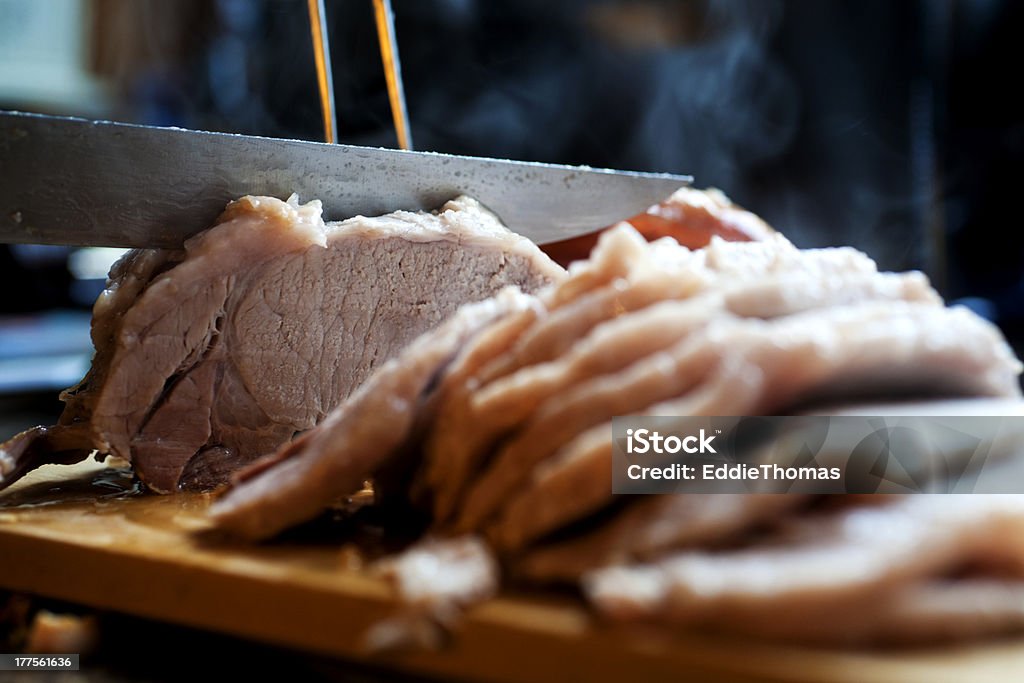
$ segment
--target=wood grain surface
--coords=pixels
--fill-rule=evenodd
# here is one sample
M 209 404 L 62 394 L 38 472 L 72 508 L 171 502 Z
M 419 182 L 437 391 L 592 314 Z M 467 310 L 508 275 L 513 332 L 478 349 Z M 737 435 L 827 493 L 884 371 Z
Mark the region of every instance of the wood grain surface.
M 572 596 L 506 595 L 470 610 L 448 646 L 439 651 L 372 654 L 365 649 L 365 634 L 376 622 L 401 613 L 386 584 L 365 572 L 353 555 L 336 544 L 295 541 L 258 546 L 232 545 L 209 535 L 204 515 L 209 496 L 189 494 L 166 497 L 124 494 L 131 486 L 130 472 L 90 461 L 74 467 L 46 466 L 0 495 L 0 587 L 32 593 L 348 659 L 356 659 L 428 676 L 499 681 L 642 680 L 901 682 L 1024 681 L 1024 643 L 1014 641 L 929 650 L 901 651 L 833 651 L 785 647 L 692 634 L 601 624 Z

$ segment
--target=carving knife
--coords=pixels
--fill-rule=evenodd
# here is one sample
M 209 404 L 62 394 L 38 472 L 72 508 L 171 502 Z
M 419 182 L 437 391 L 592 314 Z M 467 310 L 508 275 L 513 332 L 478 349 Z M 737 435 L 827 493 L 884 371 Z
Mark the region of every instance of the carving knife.
M 326 220 L 339 220 L 358 215 L 378 215 L 396 210 L 433 210 L 459 194 L 471 194 L 499 216 L 511 229 L 541 244 L 586 234 L 642 212 L 692 180 L 687 176 L 616 171 L 578 167 L 194 131 L 0 111 L 0 242 L 125 247 L 180 247 L 186 238 L 210 226 L 228 201 L 250 193 L 285 198 L 295 191 L 301 200 L 322 199 Z

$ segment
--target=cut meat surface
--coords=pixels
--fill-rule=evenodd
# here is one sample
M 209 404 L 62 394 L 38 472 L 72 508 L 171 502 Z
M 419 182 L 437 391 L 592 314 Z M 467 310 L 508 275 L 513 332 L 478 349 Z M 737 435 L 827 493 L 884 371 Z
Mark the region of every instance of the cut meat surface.
M 454 199 L 435 214 L 404 212 L 325 225 L 317 200 L 304 205 L 265 197 L 246 197 L 230 204 L 215 227 L 189 240 L 183 253 L 133 252 L 113 270 L 110 288 L 97 302 L 94 335 L 98 355 L 89 376 L 64 399 L 69 403 L 59 429 L 77 435 L 81 452 L 97 451 L 130 459 L 143 482 L 154 491 L 169 492 L 191 483 L 208 487 L 221 474 L 235 470 L 317 424 L 380 366 L 421 333 L 438 325 L 464 302 L 486 298 L 509 284 L 532 291 L 561 278 L 565 273 L 526 239 L 512 234 L 473 199 Z M 41 449 L 21 448 L 20 457 L 39 457 Z
M 265 538 L 293 525 L 314 517 L 334 501 L 359 490 L 363 482 L 389 463 L 408 436 L 432 384 L 466 341 L 488 324 L 515 311 L 528 309 L 532 298 L 515 290 L 508 290 L 491 299 L 464 306 L 447 322 L 419 338 L 397 357 L 387 362 L 331 416 L 281 453 L 269 456 L 270 463 L 256 462 L 251 473 L 241 471 L 232 489 L 213 506 L 211 514 L 218 527 L 240 536 L 255 539 Z

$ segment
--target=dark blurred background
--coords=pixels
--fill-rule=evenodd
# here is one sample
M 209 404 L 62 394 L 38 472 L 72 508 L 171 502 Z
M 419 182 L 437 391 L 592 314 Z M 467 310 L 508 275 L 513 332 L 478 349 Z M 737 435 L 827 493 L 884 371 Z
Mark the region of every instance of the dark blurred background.
M 852 244 L 868 252 L 886 269 L 922 268 L 948 298 L 963 301 L 999 324 L 1019 349 L 1024 342 L 1024 234 L 1015 215 L 1015 192 L 1024 179 L 1024 121 L 1019 88 L 1024 22 L 1024 2 L 1001 0 L 393 0 L 411 126 L 417 149 L 694 175 L 698 187 L 716 186 L 803 246 Z M 321 140 L 322 136 L 306 2 L 291 0 L 0 0 L 0 108 L 74 114 L 151 124 Z M 73 381 L 88 363 L 87 311 L 116 252 L 0 245 L 0 391 L 46 389 Z M 341 142 L 395 146 L 370 0 L 326 0 Z M 40 366 L 25 365 L 25 350 L 47 360 Z

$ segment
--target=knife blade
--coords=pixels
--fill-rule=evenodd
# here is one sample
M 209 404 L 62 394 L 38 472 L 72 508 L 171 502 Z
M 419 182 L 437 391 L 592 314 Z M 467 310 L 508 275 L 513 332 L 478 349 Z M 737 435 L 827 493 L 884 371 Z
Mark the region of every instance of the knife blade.
M 585 234 L 644 211 L 690 181 L 688 176 L 614 171 L 589 168 L 226 134 L 0 111 L 0 242 L 127 247 L 180 247 L 186 238 L 210 226 L 228 201 L 250 193 L 284 198 L 296 191 L 302 200 L 321 198 L 328 221 L 400 210 L 433 210 L 459 194 L 473 195 L 515 231 L 541 244 Z

